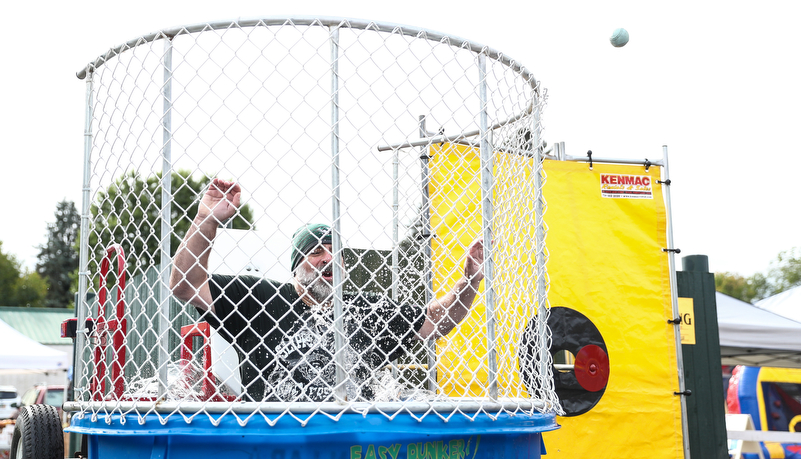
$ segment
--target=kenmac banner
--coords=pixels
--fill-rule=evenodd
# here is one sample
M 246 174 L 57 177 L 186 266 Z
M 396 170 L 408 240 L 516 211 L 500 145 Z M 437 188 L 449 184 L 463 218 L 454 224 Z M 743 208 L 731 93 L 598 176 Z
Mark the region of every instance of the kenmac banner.
M 683 458 L 680 399 L 673 394 L 679 386 L 673 325 L 666 323 L 672 314 L 669 281 L 668 256 L 662 249 L 666 246 L 666 216 L 658 167 L 594 164 L 592 171 L 586 163 L 545 160 L 544 169 L 547 176 L 543 192 L 547 203 L 544 219 L 548 226 L 546 245 L 549 255 L 547 267 L 550 280 L 549 301 L 552 308 L 571 308 L 593 325 L 581 327 L 552 324 L 554 343 L 579 341 L 577 348 L 595 349 L 598 355 L 608 357 L 608 381 L 595 406 L 580 415 L 557 418 L 562 429 L 544 434 L 548 457 L 571 459 L 584 457 Z M 597 351 L 598 333 L 605 345 L 605 352 Z M 570 330 L 570 337 L 557 337 L 559 329 Z M 578 398 L 582 390 L 562 391 Z M 589 389 L 596 390 L 590 378 Z
M 601 196 L 605 198 L 644 199 L 652 199 L 653 197 L 651 176 L 645 175 L 631 175 L 600 173 L 600 182 Z

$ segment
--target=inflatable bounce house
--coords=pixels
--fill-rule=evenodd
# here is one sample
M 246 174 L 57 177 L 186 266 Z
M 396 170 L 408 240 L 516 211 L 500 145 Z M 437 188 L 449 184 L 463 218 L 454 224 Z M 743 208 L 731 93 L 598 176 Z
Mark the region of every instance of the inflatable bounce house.
M 727 409 L 730 414 L 747 414 L 751 416 L 755 430 L 801 432 L 801 370 L 795 369 L 764 367 L 736 366 L 732 373 L 727 394 Z M 801 444 L 785 444 L 770 442 L 762 442 L 761 446 L 764 458 L 801 459 Z M 742 455 L 746 459 L 756 459 L 759 455 L 752 453 L 747 453 Z

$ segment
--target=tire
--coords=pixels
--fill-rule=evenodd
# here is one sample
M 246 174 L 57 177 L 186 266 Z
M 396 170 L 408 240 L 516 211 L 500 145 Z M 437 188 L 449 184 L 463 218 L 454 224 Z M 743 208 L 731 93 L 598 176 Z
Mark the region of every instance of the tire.
M 15 459 L 64 459 L 64 445 L 62 425 L 56 408 L 49 405 L 38 404 L 36 405 L 28 405 L 20 409 L 12 439 L 10 458 Z

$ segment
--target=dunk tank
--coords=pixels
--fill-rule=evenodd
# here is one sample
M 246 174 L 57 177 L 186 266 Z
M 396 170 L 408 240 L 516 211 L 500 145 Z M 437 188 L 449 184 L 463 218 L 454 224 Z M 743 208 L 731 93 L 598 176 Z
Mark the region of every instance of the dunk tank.
M 71 415 L 70 431 L 85 435 L 89 457 L 230 457 L 388 459 L 538 457 L 544 452 L 541 433 L 556 429 L 556 415 L 562 413 L 553 383 L 549 313 L 541 115 L 545 99 L 540 83 L 521 63 L 495 49 L 464 39 L 414 27 L 340 18 L 271 18 L 198 24 L 150 33 L 107 51 L 78 73 L 86 84 L 86 120 L 74 398 L 63 406 Z M 214 326 L 221 319 L 176 298 L 169 287 L 174 258 L 197 213 L 199 203 L 214 177 L 237 183 L 241 190 L 241 205 L 231 219 L 221 222 L 209 248 L 193 263 L 213 274 L 291 282 L 291 238 L 296 229 L 307 223 L 330 224 L 334 269 L 327 333 L 332 336 L 329 360 L 310 367 L 308 354 L 283 367 L 282 374 L 309 373 L 323 392 L 311 398 L 283 388 L 287 377 L 265 377 L 263 396 L 253 394 L 241 371 L 255 358 Z M 351 292 L 369 293 L 380 302 L 419 307 L 448 295 L 462 276 L 466 249 L 476 238 L 483 238 L 483 280 L 469 314 L 448 334 L 435 340 L 408 340 L 391 361 L 374 363 L 367 374 L 354 372 L 354 347 L 344 330 Z M 278 340 L 298 340 L 286 329 L 277 327 Z

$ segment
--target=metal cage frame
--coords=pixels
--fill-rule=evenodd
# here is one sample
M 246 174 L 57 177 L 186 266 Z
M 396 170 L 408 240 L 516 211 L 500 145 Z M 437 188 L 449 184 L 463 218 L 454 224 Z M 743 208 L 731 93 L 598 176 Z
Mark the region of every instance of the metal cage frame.
M 156 320 L 162 330 L 169 328 L 170 320 L 165 313 L 169 304 L 170 235 L 172 150 L 172 104 L 174 97 L 172 85 L 172 40 L 182 36 L 234 28 L 277 27 L 318 27 L 328 31 L 330 46 L 330 146 L 332 157 L 332 243 L 335 254 L 343 250 L 341 222 L 340 171 L 339 165 L 341 112 L 338 97 L 340 85 L 338 65 L 343 54 L 339 44 L 341 28 L 371 31 L 442 44 L 468 51 L 476 55 L 480 84 L 478 97 L 482 106 L 479 112 L 478 128 L 456 133 L 428 132 L 424 116 L 419 119 L 419 140 L 379 143 L 377 152 L 392 152 L 394 172 L 397 181 L 398 155 L 403 150 L 424 151 L 433 145 L 445 142 L 472 146 L 480 150 L 482 233 L 485 240 L 493 240 L 494 152 L 503 151 L 532 158 L 535 165 L 542 160 L 541 112 L 546 96 L 531 72 L 514 59 L 492 48 L 464 39 L 425 29 L 371 21 L 325 17 L 242 19 L 205 23 L 166 29 L 143 36 L 110 49 L 78 72 L 77 77 L 86 81 L 86 106 L 80 254 L 78 324 L 86 324 L 91 306 L 86 299 L 91 287 L 89 241 L 91 227 L 93 131 L 94 74 L 115 58 L 135 48 L 161 40 L 164 44 L 161 129 L 163 136 L 162 153 L 160 261 L 160 313 Z M 318 412 L 334 420 L 347 413 L 381 413 L 390 418 L 404 412 L 416 418 L 432 413 L 446 420 L 458 412 L 471 419 L 482 412 L 492 418 L 500 414 L 553 413 L 560 409 L 554 397 L 509 400 L 499 395 L 496 359 L 494 265 L 492 249 L 488 244 L 485 248 L 486 323 L 489 392 L 486 398 L 457 398 L 420 402 L 346 402 L 342 381 L 347 378 L 344 361 L 337 361 L 337 401 L 320 403 L 290 402 L 169 401 L 164 398 L 168 386 L 167 363 L 170 359 L 165 342 L 161 343 L 158 368 L 159 393 L 157 400 L 88 400 L 84 396 L 64 405 L 65 410 L 91 414 L 94 420 L 100 414 L 136 414 L 143 423 L 143 415 L 157 413 L 159 417 L 179 413 L 188 420 L 201 413 L 220 415 L 233 414 L 243 426 L 253 414 L 295 417 L 303 426 Z M 487 110 L 487 61 L 502 64 L 527 85 L 533 99 L 525 109 L 504 119 L 492 119 Z M 546 207 L 541 191 L 544 175 L 540 166 L 533 175 L 534 187 L 539 193 L 533 203 L 536 220 L 536 316 L 546 318 L 548 309 L 544 214 Z M 514 146 L 494 144 L 494 132 L 518 126 L 521 121 L 528 123 L 525 142 Z M 87 372 L 79 351 L 90 347 L 87 341 L 103 331 L 84 329 L 76 337 L 76 393 L 81 390 L 80 377 Z M 538 373 L 547 379 L 552 370 L 547 350 L 549 346 L 545 320 L 540 320 L 538 334 L 540 354 Z M 342 290 L 338 287 L 334 296 L 334 319 L 337 324 L 336 359 L 344 358 L 340 350 L 344 347 L 342 323 L 343 307 Z M 340 270 L 334 270 L 334 285 L 342 285 Z M 429 360 L 429 387 L 434 379 L 433 361 Z M 427 194 L 428 185 L 424 171 L 421 181 L 423 193 Z M 188 336 L 203 332 L 195 327 L 186 330 Z M 427 279 L 426 299 L 431 296 L 431 279 Z M 398 223 L 395 219 L 394 243 L 398 241 Z M 101 291 L 101 304 L 106 298 L 105 284 Z M 397 288 L 397 273 L 393 272 L 393 288 Z M 393 266 L 397 261 L 397 250 L 392 251 Z M 430 234 L 431 227 L 423 227 L 423 234 Z M 119 373 L 120 363 L 114 362 L 115 368 Z M 429 242 L 427 256 L 431 257 Z

